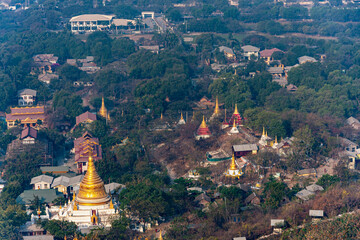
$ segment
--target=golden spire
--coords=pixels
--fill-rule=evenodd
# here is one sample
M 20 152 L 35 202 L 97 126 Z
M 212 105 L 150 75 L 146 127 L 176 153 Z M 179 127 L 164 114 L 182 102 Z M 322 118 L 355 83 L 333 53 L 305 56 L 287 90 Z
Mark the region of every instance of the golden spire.
M 163 113 L 161 113 L 160 119 L 163 120 Z
M 203 114 L 203 119 L 201 124 L 200 127 L 201 128 L 207 128 L 207 127 L 204 116 Z
M 268 134 L 266 130 L 266 137 L 268 137 Z
M 275 144 L 278 144 L 277 140 L 277 136 L 275 136 Z
M 182 112 L 181 111 L 181 116 L 180 120 L 184 120 Z
M 216 97 L 216 106 L 215 104 L 214 114 L 217 115 L 220 113 L 219 105 L 218 101 L 218 97 Z
M 265 128 L 263 127 L 262 137 L 263 136 L 265 135 Z
M 160 229 L 159 238 L 157 239 L 162 240 L 163 240 L 162 234 Z
M 237 170 L 237 168 L 235 162 L 235 157 L 233 152 L 232 159 L 230 166 L 230 170 Z
M 235 104 L 234 116 L 235 115 L 239 115 L 238 108 L 237 109 L 237 104 Z
M 83 179 L 80 184 L 80 188 L 77 198 L 76 196 L 76 201 L 80 205 L 89 205 L 91 206 L 96 205 L 100 205 L 109 203 L 110 199 L 110 197 L 106 194 L 105 190 L 104 183 L 96 171 L 93 161 L 92 157 L 92 153 L 89 154 L 87 173 L 86 171 L 86 173 Z
M 99 111 L 99 115 L 105 118 L 106 118 L 108 117 L 107 110 L 105 106 L 104 99 L 104 97 L 102 97 L 102 105 Z

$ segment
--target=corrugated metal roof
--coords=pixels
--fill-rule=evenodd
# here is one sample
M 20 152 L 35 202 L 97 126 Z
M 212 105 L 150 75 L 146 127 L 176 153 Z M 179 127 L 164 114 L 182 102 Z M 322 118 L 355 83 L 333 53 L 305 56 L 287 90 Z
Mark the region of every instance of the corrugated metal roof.
M 109 21 L 113 19 L 114 17 L 113 15 L 109 15 L 95 14 L 83 14 L 85 15 L 81 15 L 73 17 L 70 20 L 70 22 L 85 21 Z
M 249 151 L 258 150 L 258 146 L 255 144 L 243 144 L 241 145 L 233 145 L 233 150 L 236 152 L 245 151 Z

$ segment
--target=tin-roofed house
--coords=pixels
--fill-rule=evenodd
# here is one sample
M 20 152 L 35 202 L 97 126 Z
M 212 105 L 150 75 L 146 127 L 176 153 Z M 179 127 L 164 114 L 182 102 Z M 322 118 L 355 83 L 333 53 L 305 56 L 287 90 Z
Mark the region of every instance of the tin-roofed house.
M 37 93 L 37 91 L 30 89 L 23 89 L 19 91 L 18 92 L 18 105 L 21 107 L 27 106 L 31 106 L 35 104 L 36 97 Z
M 33 189 L 35 190 L 46 189 L 50 189 L 52 183 L 54 178 L 50 176 L 46 175 L 42 175 L 35 177 L 31 179 L 31 183 L 29 184 L 33 185 Z
M 248 154 L 257 154 L 258 148 L 259 147 L 255 144 L 242 144 L 240 145 L 234 145 L 233 144 L 232 149 L 234 153 L 235 157 L 239 157 L 246 156 Z

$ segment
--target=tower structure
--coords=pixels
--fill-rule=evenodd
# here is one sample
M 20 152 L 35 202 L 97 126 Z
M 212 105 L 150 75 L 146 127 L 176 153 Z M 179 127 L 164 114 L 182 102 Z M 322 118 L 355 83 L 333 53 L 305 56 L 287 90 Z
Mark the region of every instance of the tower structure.
M 230 131 L 231 134 L 235 134 L 239 133 L 239 131 L 236 125 L 236 123 L 237 122 L 233 121 L 233 126 Z
M 233 124 L 234 120 L 236 125 L 241 125 L 241 121 L 242 119 L 238 111 L 237 104 L 235 104 L 235 109 L 233 114 L 229 122 L 231 124 Z
M 220 114 L 220 110 L 218 101 L 218 97 L 216 97 L 216 102 L 214 111 L 213 116 L 218 116 Z
M 182 125 L 186 124 L 185 120 L 184 120 L 182 112 L 181 111 L 181 116 L 179 122 L 178 120 L 178 125 Z
M 225 172 L 225 176 L 230 177 L 235 177 L 239 178 L 242 174 L 243 176 L 243 172 L 238 169 L 235 162 L 235 159 L 234 152 L 232 158 L 231 163 L 229 169 Z
M 198 129 L 196 133 L 196 140 L 209 138 L 211 136 L 211 132 L 210 131 L 206 124 L 204 116 L 203 115 L 203 119 L 201 124 Z
M 105 106 L 104 99 L 104 97 L 102 97 L 102 104 L 100 109 L 98 113 L 98 114 L 107 120 L 108 120 L 108 112 Z

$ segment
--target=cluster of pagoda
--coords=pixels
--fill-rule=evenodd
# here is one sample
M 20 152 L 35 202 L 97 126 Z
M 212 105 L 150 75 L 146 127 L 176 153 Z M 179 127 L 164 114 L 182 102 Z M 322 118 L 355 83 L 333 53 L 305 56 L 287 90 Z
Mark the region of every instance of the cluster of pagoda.
M 234 112 L 230 118 L 231 119 L 227 119 L 226 114 L 226 109 L 225 112 L 225 117 L 223 122 L 222 123 L 221 128 L 224 129 L 229 127 L 232 126 L 232 127 L 229 132 L 230 134 L 234 134 L 239 133 L 238 126 L 242 125 L 242 118 L 238 111 L 237 104 L 235 104 L 235 108 Z M 209 138 L 211 135 L 211 133 L 205 122 L 205 118 L 203 116 L 203 120 L 196 133 L 196 140 Z M 222 113 L 221 112 L 219 107 L 218 98 L 216 98 L 216 103 L 214 111 L 212 118 L 218 116 Z

